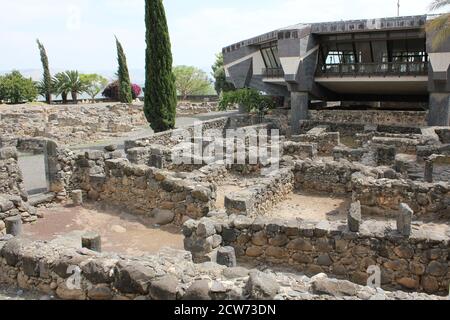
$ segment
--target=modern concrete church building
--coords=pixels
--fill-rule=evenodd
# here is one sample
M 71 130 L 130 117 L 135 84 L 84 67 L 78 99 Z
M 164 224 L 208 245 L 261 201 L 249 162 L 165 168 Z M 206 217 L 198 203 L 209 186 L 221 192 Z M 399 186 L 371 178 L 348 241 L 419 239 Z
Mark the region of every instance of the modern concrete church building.
M 307 24 L 300 24 L 277 30 L 223 48 L 225 69 L 228 81 L 232 82 L 237 88 L 250 87 L 272 94 L 286 97 L 290 101 L 292 126 L 295 131 L 299 120 L 307 118 L 310 100 L 337 101 L 390 101 L 429 102 L 429 125 L 450 125 L 450 39 L 437 48 L 432 46 L 433 34 L 427 33 L 425 29 L 426 22 L 434 16 L 421 15 L 403 17 Z

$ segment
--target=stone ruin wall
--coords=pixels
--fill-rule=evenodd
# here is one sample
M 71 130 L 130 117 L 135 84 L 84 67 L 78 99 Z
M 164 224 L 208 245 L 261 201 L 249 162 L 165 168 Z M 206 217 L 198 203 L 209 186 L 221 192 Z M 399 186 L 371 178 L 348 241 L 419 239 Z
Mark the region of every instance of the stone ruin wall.
M 450 184 L 445 182 L 430 183 L 420 182 L 410 180 L 380 179 L 376 179 L 372 177 L 365 177 L 359 174 L 355 174 L 352 179 L 353 200 L 360 201 L 363 208 L 363 212 L 367 214 L 377 214 L 381 213 L 386 216 L 393 216 L 401 203 L 406 203 L 413 209 L 416 216 L 423 218 L 432 217 L 439 218 L 450 218 Z
M 234 246 L 238 259 L 244 262 L 280 265 L 292 267 L 309 275 L 324 273 L 342 279 L 346 279 L 359 284 L 366 284 L 368 278 L 367 267 L 374 265 L 380 266 L 382 287 L 387 290 L 411 290 L 444 295 L 448 294 L 450 271 L 448 267 L 449 239 L 435 238 L 417 233 L 408 238 L 404 238 L 394 231 L 387 232 L 389 226 L 382 225 L 375 229 L 373 220 L 363 224 L 359 233 L 349 232 L 346 224 L 325 221 L 318 223 L 274 220 L 269 218 L 259 217 L 255 219 L 239 216 L 204 218 L 199 221 L 189 221 L 184 225 L 185 247 L 193 253 L 194 258 L 200 261 L 214 252 L 214 245 Z
M 24 189 L 22 173 L 17 162 L 17 150 L 13 147 L 0 148 L 0 236 L 5 230 L 5 219 L 20 215 L 23 222 L 32 222 L 37 220 L 37 211 L 33 206 L 28 203 L 28 195 L 25 189 Z
M 128 132 L 137 127 L 142 126 L 147 124 L 141 105 L 129 105 L 125 104 L 107 105 L 81 105 L 61 106 L 24 106 L 12 107 L 4 110 L 0 110 L 0 120 L 3 124 L 0 128 L 0 137 L 14 139 L 18 137 L 25 138 L 39 137 L 51 139 L 65 145 L 83 143 L 87 140 L 94 137 L 98 139 L 111 136 L 111 133 L 115 134 Z
M 94 201 L 99 201 L 103 204 L 128 211 L 132 213 L 142 215 L 155 213 L 154 209 L 173 211 L 174 215 L 169 222 L 173 220 L 175 224 L 181 225 L 188 218 L 200 218 L 212 210 L 215 202 L 215 187 L 209 183 L 204 183 L 178 176 L 174 173 L 144 165 L 131 164 L 128 160 L 112 152 L 88 151 L 83 154 L 79 154 L 75 163 L 74 173 L 70 180 L 72 190 L 81 188 L 87 198 Z
M 309 110 L 310 120 L 317 121 L 321 121 L 339 123 L 364 123 L 378 125 L 420 126 L 427 126 L 427 111 L 400 111 L 378 110 L 317 110 L 319 111 Z
M 163 249 L 158 254 L 138 257 L 131 257 L 109 253 L 99 253 L 83 249 L 74 249 L 42 242 L 31 242 L 18 238 L 8 240 L 0 238 L 0 282 L 27 290 L 35 290 L 67 300 L 210 300 L 306 299 L 310 300 L 341 299 L 367 300 L 373 297 L 380 299 L 396 300 L 400 299 L 409 300 L 414 299 L 443 300 L 443 297 L 427 295 L 422 293 L 388 292 L 362 286 L 346 281 L 328 278 L 324 273 L 311 278 L 280 272 L 263 272 L 240 267 L 230 268 L 212 263 L 193 264 L 191 253 L 169 249 Z M 74 269 L 79 274 L 80 284 L 78 288 L 69 288 L 68 283 L 74 283 Z

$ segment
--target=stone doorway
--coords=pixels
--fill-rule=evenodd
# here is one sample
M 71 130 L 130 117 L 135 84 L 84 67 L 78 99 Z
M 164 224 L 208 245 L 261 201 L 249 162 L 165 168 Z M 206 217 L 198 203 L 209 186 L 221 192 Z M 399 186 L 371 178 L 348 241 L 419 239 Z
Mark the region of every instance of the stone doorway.
M 19 156 L 17 161 L 22 172 L 25 189 L 30 196 L 48 192 L 48 167 L 45 153 L 46 147 L 45 141 L 37 141 L 35 140 L 33 144 L 19 141 L 17 148 Z

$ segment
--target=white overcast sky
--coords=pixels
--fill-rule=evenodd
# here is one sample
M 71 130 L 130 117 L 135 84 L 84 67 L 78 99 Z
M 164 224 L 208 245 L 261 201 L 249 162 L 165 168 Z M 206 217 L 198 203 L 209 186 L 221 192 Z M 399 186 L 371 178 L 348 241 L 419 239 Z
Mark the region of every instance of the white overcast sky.
M 40 68 L 40 60 L 34 39 L 39 38 L 45 44 L 49 57 L 51 67 L 59 69 L 98 70 L 111 70 L 116 68 L 116 56 L 114 35 L 118 36 L 125 48 L 130 69 L 144 69 L 144 55 L 145 49 L 144 0 L 0 0 L 0 44 L 0 70 Z M 397 0 L 219 0 L 164 0 L 170 31 L 175 64 L 193 65 L 208 71 L 214 60 L 214 55 L 226 45 L 279 28 L 302 22 L 313 22 L 397 16 Z M 414 15 L 426 13 L 430 0 L 401 0 L 401 15 Z

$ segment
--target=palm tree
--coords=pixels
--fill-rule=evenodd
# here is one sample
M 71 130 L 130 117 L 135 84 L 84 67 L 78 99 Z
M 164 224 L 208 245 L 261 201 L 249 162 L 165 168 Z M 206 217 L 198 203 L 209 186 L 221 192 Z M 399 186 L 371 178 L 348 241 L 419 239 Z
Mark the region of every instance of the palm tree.
M 70 92 L 71 94 L 72 100 L 74 104 L 78 103 L 77 95 L 82 93 L 86 91 L 86 87 L 85 82 L 81 81 L 78 71 L 67 71 L 63 73 L 63 79 L 65 92 Z
M 435 49 L 441 46 L 450 36 L 450 13 L 446 13 L 439 16 L 428 22 L 427 27 L 427 32 L 435 33 L 432 43 L 433 48 Z M 450 5 L 450 0 L 433 0 L 430 6 L 430 10 L 433 11 L 446 7 Z
M 67 84 L 65 74 L 61 72 L 59 72 L 54 76 L 53 81 L 56 95 L 61 95 L 62 100 L 63 104 L 67 104 L 67 98 L 69 90 Z

